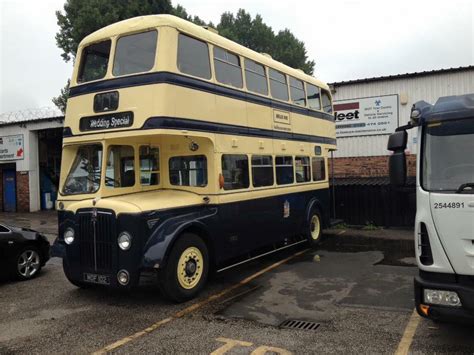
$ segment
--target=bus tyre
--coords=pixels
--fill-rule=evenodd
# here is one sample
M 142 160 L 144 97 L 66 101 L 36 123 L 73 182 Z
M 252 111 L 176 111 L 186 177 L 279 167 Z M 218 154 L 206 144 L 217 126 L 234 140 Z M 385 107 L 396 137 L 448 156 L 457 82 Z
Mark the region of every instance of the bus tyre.
M 184 233 L 178 239 L 171 250 L 166 267 L 159 273 L 159 283 L 164 296 L 173 301 L 178 302 L 183 302 L 193 298 L 198 294 L 205 284 L 207 280 L 209 268 L 209 258 L 207 246 L 200 237 L 191 233 Z
M 307 228 L 306 235 L 310 247 L 316 247 L 320 242 L 322 238 L 322 221 L 320 212 L 316 209 L 312 209 L 309 215 L 306 228 Z

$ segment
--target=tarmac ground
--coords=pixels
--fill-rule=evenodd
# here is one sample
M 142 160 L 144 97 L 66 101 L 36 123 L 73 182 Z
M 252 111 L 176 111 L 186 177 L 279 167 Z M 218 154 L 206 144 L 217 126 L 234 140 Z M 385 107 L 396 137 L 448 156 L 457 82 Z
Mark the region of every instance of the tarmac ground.
M 241 266 L 220 273 L 210 281 L 198 298 L 183 304 L 170 303 L 161 296 L 154 278 L 144 278 L 138 288 L 128 293 L 112 292 L 102 289 L 78 289 L 67 281 L 63 273 L 61 259 L 52 258 L 38 277 L 27 282 L 0 282 L 0 354 L 21 353 L 157 353 L 242 354 L 385 353 L 393 354 L 466 353 L 474 353 L 474 327 L 449 324 L 436 324 L 413 313 L 413 278 L 417 272 L 414 259 L 412 230 L 376 230 L 334 229 L 326 231 L 325 239 L 317 250 L 308 250 L 306 245 L 295 246 Z M 56 232 L 55 213 L 14 214 L 0 213 L 0 222 L 32 228 L 45 233 L 52 242 Z M 301 328 L 283 327 L 284 322 Z

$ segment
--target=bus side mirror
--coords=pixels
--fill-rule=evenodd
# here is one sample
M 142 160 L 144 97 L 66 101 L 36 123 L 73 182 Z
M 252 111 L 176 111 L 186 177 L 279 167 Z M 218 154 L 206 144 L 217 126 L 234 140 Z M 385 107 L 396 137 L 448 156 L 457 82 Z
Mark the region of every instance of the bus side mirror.
M 389 158 L 389 168 L 390 184 L 393 186 L 402 186 L 406 185 L 407 173 L 405 150 L 407 146 L 408 135 L 406 131 L 399 131 L 390 135 L 387 147 L 387 149 L 394 152 Z

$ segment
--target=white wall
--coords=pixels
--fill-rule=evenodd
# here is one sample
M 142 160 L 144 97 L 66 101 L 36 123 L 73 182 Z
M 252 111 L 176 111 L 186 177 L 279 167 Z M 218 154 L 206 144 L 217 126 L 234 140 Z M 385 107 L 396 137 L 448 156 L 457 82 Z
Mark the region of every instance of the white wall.
M 408 123 L 412 105 L 419 100 L 423 100 L 433 104 L 437 101 L 438 97 L 474 93 L 474 69 L 464 71 L 441 73 L 423 76 L 379 81 L 344 85 L 338 86 L 334 85 L 336 91 L 334 94 L 334 101 L 383 95 L 398 94 L 406 94 L 408 98 L 408 103 L 404 105 L 399 104 L 399 124 L 404 125 Z M 376 135 L 374 136 L 369 136 L 338 138 L 337 143 L 338 149 L 335 153 L 335 157 L 377 156 L 390 154 L 386 149 L 388 135 Z M 409 142 L 408 149 L 414 154 L 416 154 L 416 145 L 414 141 L 415 130 L 409 130 Z
M 49 121 L 45 120 L 40 122 L 22 124 L 23 128 L 19 125 L 5 126 L 0 126 L 0 136 L 23 134 L 24 144 L 24 156 L 23 160 L 0 161 L 0 164 L 12 163 L 16 163 L 16 171 L 28 172 L 29 178 L 30 204 L 30 210 L 31 212 L 40 210 L 40 192 L 39 169 L 38 144 L 38 136 L 37 131 L 39 130 L 53 128 L 59 128 L 63 126 L 62 121 Z

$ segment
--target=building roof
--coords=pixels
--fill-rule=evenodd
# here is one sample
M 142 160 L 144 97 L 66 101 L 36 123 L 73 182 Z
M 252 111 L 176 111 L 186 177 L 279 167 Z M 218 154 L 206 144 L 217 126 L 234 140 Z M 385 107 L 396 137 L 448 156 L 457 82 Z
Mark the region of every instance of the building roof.
M 427 71 L 407 73 L 403 74 L 390 75 L 377 77 L 366 78 L 343 81 L 330 83 L 327 85 L 334 86 L 340 86 L 353 84 L 374 82 L 378 81 L 399 79 L 424 76 L 439 74 L 458 72 L 474 70 L 474 65 L 470 65 L 468 66 L 464 66 L 453 68 L 440 69 Z
M 8 112 L 0 114 L 0 126 L 4 126 L 11 125 L 31 123 L 36 122 L 43 121 L 60 120 L 64 120 L 64 116 L 61 111 L 56 108 L 50 107 L 44 107 L 42 108 L 30 109 Z

